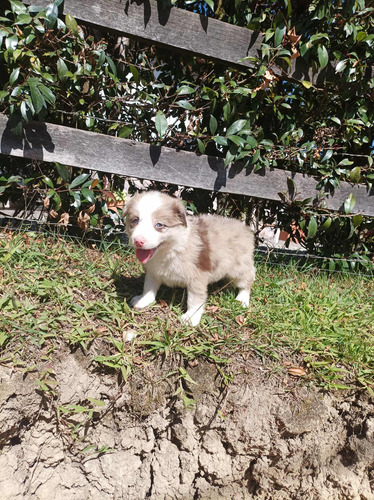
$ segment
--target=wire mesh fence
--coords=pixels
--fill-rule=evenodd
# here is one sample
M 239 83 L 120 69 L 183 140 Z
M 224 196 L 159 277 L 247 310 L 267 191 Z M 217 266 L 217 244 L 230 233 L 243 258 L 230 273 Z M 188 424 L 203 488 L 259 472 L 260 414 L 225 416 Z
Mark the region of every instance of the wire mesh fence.
M 29 232 L 38 233 L 46 237 L 55 236 L 61 237 L 87 245 L 93 245 L 97 248 L 104 248 L 109 245 L 119 250 L 130 250 L 127 236 L 124 225 L 120 224 L 109 227 L 96 227 L 85 230 L 75 224 L 70 223 L 64 224 L 56 222 L 5 215 L 0 213 L 0 233 L 11 232 L 18 233 Z M 354 258 L 345 258 L 337 255 L 327 256 L 308 253 L 305 249 L 291 250 L 286 247 L 280 248 L 269 245 L 259 241 L 255 251 L 255 261 L 272 266 L 296 266 L 303 270 L 315 270 L 333 273 L 339 273 L 360 274 L 365 276 L 374 277 L 374 255 L 371 259 L 366 256 L 358 256 Z

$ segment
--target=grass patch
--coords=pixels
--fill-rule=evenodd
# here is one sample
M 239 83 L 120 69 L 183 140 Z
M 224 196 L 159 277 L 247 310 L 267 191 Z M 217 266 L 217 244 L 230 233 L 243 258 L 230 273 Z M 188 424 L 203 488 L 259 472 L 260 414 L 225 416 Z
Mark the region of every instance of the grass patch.
M 142 289 L 142 270 L 133 255 L 117 245 L 88 248 L 67 239 L 47 238 L 31 233 L 14 235 L 3 231 L 0 235 L 0 361 L 20 366 L 26 371 L 44 373 L 63 345 L 81 349 L 100 366 L 120 371 L 124 380 L 156 357 L 174 357 L 180 361 L 179 376 L 187 379 L 186 365 L 200 359 L 206 359 L 216 364 L 226 379 L 230 378 L 230 367 L 236 359 L 260 358 L 271 372 L 278 371 L 287 376 L 297 376 L 327 388 L 364 388 L 373 394 L 374 366 L 374 281 L 368 277 L 357 275 L 331 274 L 305 269 L 301 270 L 292 265 L 269 266 L 261 262 L 257 263 L 257 278 L 253 289 L 250 310 L 245 310 L 235 301 L 233 292 L 229 287 L 212 289 L 201 326 L 193 329 L 179 322 L 185 292 L 161 288 L 157 304 L 141 313 L 128 307 L 128 300 Z

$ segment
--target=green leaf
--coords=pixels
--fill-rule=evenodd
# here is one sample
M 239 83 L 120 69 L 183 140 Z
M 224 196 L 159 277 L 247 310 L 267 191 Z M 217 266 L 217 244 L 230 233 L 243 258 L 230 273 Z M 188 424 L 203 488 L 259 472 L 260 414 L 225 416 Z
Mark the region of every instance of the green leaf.
M 335 68 L 335 72 L 337 73 L 341 72 L 346 68 L 347 64 L 347 60 L 341 60 L 343 61 L 339 61 Z
M 356 201 L 353 195 L 353 193 L 351 193 L 345 201 L 344 204 L 344 212 L 347 214 L 351 213 L 356 203 Z
M 41 93 L 35 83 L 31 81 L 29 81 L 29 86 L 32 103 L 36 114 L 40 112 L 43 107 L 47 107 L 44 99 Z
M 9 84 L 12 85 L 15 83 L 18 78 L 20 71 L 20 67 L 18 67 L 14 69 L 10 75 L 9 80 Z
M 51 29 L 56 23 L 58 16 L 58 6 L 56 2 L 47 5 L 45 12 L 46 12 L 46 16 L 47 20 L 46 25 L 48 29 Z
M 216 136 L 213 138 L 216 143 L 223 146 L 227 146 L 228 145 L 227 138 L 225 137 L 220 136 Z
M 186 85 L 182 85 L 177 91 L 178 95 L 182 95 L 195 93 L 196 91 L 197 90 L 191 87 Z
M 214 0 L 205 0 L 205 2 L 210 8 L 214 13 Z
M 74 208 L 79 209 L 81 205 L 81 200 L 80 193 L 75 191 L 69 191 L 70 194 L 74 199 L 73 203 L 71 204 Z
M 210 115 L 209 125 L 209 129 L 211 134 L 214 135 L 217 129 L 218 125 L 217 119 L 212 115 Z
M 317 50 L 319 63 L 320 64 L 320 68 L 323 69 L 327 66 L 329 59 L 328 51 L 324 45 L 319 45 Z
M 286 26 L 282 26 L 284 27 L 277 27 L 275 30 L 274 39 L 274 43 L 276 47 L 282 44 L 286 30 Z
M 56 162 L 56 168 L 58 172 L 58 173 L 63 180 L 64 182 L 68 182 L 70 177 L 68 168 L 64 165 Z
M 355 228 L 356 228 L 362 223 L 364 219 L 362 215 L 359 214 L 354 216 L 353 215 L 352 219 L 354 227 Z
M 69 189 L 72 189 L 84 183 L 90 176 L 90 174 L 81 174 L 75 178 L 71 183 L 69 186 Z
M 43 181 L 48 187 L 53 188 L 54 188 L 53 182 L 52 181 L 49 177 L 45 176 L 44 178 L 43 176 Z
M 90 190 L 86 188 L 82 188 L 81 191 L 81 193 L 87 201 L 89 201 L 92 205 L 95 201 L 95 198 L 94 193 Z
M 226 134 L 227 136 L 232 135 L 234 135 L 245 127 L 247 120 L 243 119 L 238 119 L 240 120 L 237 120 L 233 123 L 230 126 L 227 130 Z
M 118 132 L 118 137 L 122 138 L 126 138 L 130 136 L 134 129 L 134 127 L 133 126 L 125 125 L 121 127 Z
M 330 119 L 336 123 L 340 126 L 341 126 L 341 120 L 337 117 L 330 117 Z
M 55 81 L 52 75 L 48 73 L 42 73 L 42 77 L 49 82 L 52 83 Z
M 23 3 L 17 0 L 9 0 L 12 12 L 13 12 L 17 14 L 25 13 L 27 12 L 27 8 L 26 7 Z
M 23 13 L 19 15 L 18 14 L 15 24 L 17 25 L 21 25 L 30 24 L 32 20 L 32 17 L 28 14 Z
M 322 223 L 321 229 L 325 231 L 325 230 L 329 229 L 329 228 L 331 225 L 332 221 L 331 217 L 328 217 L 323 224 Z
M 51 104 L 54 104 L 56 99 L 54 94 L 53 93 L 49 88 L 42 84 L 39 84 L 38 87 L 39 91 L 43 94 L 44 98 Z
M 10 122 L 11 130 L 13 134 L 20 137 L 22 134 L 23 128 L 21 114 L 20 116 L 18 113 L 14 113 L 10 115 Z
M 313 83 L 309 81 L 304 80 L 301 82 L 304 87 L 308 89 L 312 87 L 313 87 Z
M 313 216 L 312 216 L 309 222 L 307 232 L 307 239 L 312 239 L 316 235 L 318 227 L 317 221 L 315 217 Z
M 19 38 L 15 35 L 12 36 L 5 39 L 5 43 L 6 49 L 10 50 L 8 51 L 13 51 L 17 49 Z
M 176 104 L 181 107 L 188 110 L 195 110 L 195 108 L 192 104 L 185 100 L 179 100 L 181 101 L 177 101 Z
M 205 146 L 203 142 L 198 138 L 197 139 L 198 147 L 201 154 L 204 154 L 205 152 Z
M 226 137 L 233 142 L 235 144 L 240 147 L 244 147 L 246 145 L 246 141 L 241 137 L 233 135 L 230 135 Z
M 72 15 L 68 14 L 66 14 L 65 19 L 65 23 L 68 29 L 77 37 L 79 36 L 79 32 L 78 25 L 76 20 Z
M 20 104 L 20 109 L 22 117 L 25 121 L 27 124 L 31 118 L 32 114 L 31 109 L 30 111 L 29 103 L 26 101 L 22 101 L 21 106 Z
M 96 398 L 87 397 L 86 399 L 92 403 L 94 405 L 99 407 L 103 407 L 105 406 L 105 402 L 104 402 L 100 400 L 94 399 Z
M 360 167 L 356 167 L 351 170 L 349 178 L 352 183 L 357 183 L 360 181 L 361 177 L 361 169 Z
M 139 71 L 134 65 L 130 65 L 129 67 L 130 71 L 131 72 L 135 82 L 138 84 L 140 83 L 140 75 Z
M 68 72 L 68 69 L 66 64 L 62 58 L 60 58 L 57 62 L 57 68 L 58 76 L 59 80 L 63 82 L 64 81 L 67 79 L 66 73 Z
M 109 66 L 112 73 L 116 78 L 117 75 L 117 69 L 112 59 L 107 55 L 106 56 L 106 60 Z
M 166 117 L 163 112 L 160 109 L 156 114 L 155 120 L 155 124 L 157 132 L 159 137 L 164 137 L 165 134 L 168 126 Z
M 234 160 L 235 159 L 235 155 L 234 155 L 228 150 L 225 157 L 224 163 L 225 167 L 229 166 Z
M 258 143 L 254 136 L 249 135 L 245 138 L 247 147 L 252 148 L 250 149 L 257 147 Z
M 53 196 L 53 200 L 55 204 L 56 209 L 59 210 L 62 204 L 61 198 L 59 194 L 56 191 Z
M 321 160 L 321 163 L 327 162 L 332 156 L 333 155 L 333 151 L 334 150 L 330 149 L 329 150 L 328 149 Z

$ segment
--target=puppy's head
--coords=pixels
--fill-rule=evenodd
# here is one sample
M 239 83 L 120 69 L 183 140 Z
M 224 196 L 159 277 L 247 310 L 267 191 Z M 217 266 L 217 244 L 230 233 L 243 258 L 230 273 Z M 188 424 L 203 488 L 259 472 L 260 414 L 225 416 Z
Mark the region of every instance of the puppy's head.
M 130 243 L 136 250 L 136 255 L 141 263 L 146 264 L 160 248 L 168 242 L 175 241 L 180 233 L 180 229 L 187 227 L 187 223 L 184 205 L 180 200 L 156 191 L 149 192 L 135 195 L 125 207 L 126 223 L 126 228 Z

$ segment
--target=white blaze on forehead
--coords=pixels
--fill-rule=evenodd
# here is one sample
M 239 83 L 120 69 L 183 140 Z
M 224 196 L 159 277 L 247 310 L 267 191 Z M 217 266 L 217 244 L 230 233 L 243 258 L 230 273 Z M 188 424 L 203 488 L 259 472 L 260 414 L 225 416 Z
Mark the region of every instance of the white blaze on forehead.
M 159 192 L 155 191 L 156 192 L 150 192 L 140 197 L 140 198 L 137 202 L 137 207 L 141 220 L 145 217 L 151 217 L 152 212 L 158 209 L 163 204 L 161 196 Z
M 160 243 L 160 234 L 155 230 L 152 216 L 153 212 L 162 206 L 163 202 L 162 198 L 158 192 L 150 192 L 140 196 L 136 201 L 136 205 L 134 207 L 134 213 L 139 218 L 139 222 L 132 228 L 130 240 L 133 245 L 136 238 L 140 238 L 144 241 L 143 248 L 146 249 L 151 249 L 157 247 Z

